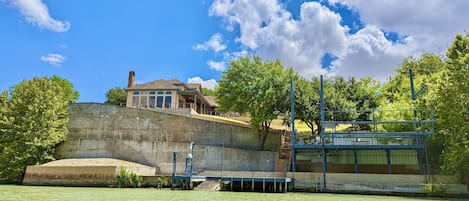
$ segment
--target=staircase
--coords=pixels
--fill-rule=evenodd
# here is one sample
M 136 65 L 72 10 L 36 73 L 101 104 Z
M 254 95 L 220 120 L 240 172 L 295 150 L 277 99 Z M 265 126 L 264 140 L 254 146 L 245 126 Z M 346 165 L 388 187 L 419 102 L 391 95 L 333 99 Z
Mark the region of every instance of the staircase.
M 282 136 L 281 148 L 280 148 L 278 156 L 278 160 L 276 160 L 275 168 L 275 172 L 286 172 L 290 171 L 291 167 L 291 146 L 290 133 L 286 131 L 285 130 Z

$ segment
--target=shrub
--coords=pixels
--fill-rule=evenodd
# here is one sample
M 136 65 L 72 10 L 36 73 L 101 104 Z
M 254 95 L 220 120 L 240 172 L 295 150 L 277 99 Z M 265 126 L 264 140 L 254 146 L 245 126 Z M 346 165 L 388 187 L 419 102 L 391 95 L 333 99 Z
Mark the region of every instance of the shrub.
M 124 187 L 134 187 L 132 188 L 140 187 L 141 185 L 142 180 L 140 176 L 139 176 L 133 172 L 124 167 L 120 167 L 118 174 L 116 176 L 117 183 L 119 188 Z
M 424 188 L 424 192 L 429 195 L 434 196 L 444 196 L 446 195 L 446 191 L 445 186 L 441 184 L 431 183 L 427 183 Z

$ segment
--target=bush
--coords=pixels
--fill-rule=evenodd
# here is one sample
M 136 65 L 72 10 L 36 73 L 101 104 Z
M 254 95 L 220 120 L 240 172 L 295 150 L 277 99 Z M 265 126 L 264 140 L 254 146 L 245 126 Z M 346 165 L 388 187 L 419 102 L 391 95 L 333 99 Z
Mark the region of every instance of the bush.
M 429 195 L 434 196 L 445 196 L 446 194 L 446 190 L 444 186 L 445 185 L 432 183 L 427 183 L 424 188 L 424 192 Z
M 163 176 L 157 176 L 159 177 L 149 178 L 147 180 L 147 178 L 143 180 L 142 186 L 149 187 L 154 187 L 159 188 L 170 187 L 171 185 L 171 178 Z
M 132 187 L 134 188 L 139 187 L 141 186 L 142 178 L 133 172 L 124 167 L 120 167 L 118 174 L 116 176 L 117 183 L 119 188 L 124 187 Z

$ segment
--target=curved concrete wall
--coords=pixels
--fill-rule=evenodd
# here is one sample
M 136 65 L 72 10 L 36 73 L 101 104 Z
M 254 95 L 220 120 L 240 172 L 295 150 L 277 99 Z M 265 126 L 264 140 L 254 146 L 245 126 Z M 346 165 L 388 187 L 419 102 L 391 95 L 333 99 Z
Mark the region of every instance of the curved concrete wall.
M 224 170 L 257 170 L 268 171 L 272 169 L 271 163 L 277 158 L 277 154 L 270 151 L 258 151 L 259 143 L 257 132 L 250 128 L 178 115 L 152 111 L 99 104 L 72 104 L 70 110 L 69 134 L 67 140 L 56 149 L 57 158 L 74 158 L 105 157 L 121 159 L 159 167 L 162 173 L 172 173 L 172 151 L 178 151 L 178 172 L 183 172 L 185 157 L 189 152 L 189 142 L 195 142 L 194 156 L 195 164 L 199 169 L 220 169 L 222 157 Z M 276 151 L 280 146 L 280 133 L 270 133 L 264 148 Z

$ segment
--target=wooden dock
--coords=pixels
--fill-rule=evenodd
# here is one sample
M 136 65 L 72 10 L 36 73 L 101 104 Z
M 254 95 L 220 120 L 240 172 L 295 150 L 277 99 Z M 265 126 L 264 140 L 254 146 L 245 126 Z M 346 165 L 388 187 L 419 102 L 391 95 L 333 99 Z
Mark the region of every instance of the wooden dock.
M 173 176 L 173 182 L 181 184 L 182 189 L 193 189 L 196 184 L 206 181 L 218 181 L 222 188 L 222 190 L 238 191 L 273 192 L 287 192 L 291 185 L 294 179 L 283 176 L 278 176 L 274 174 L 270 173 L 262 172 L 229 172 L 225 175 L 223 175 L 218 172 L 218 175 L 214 175 L 214 172 L 208 172 L 201 175 L 186 176 L 188 175 L 179 175 Z

